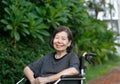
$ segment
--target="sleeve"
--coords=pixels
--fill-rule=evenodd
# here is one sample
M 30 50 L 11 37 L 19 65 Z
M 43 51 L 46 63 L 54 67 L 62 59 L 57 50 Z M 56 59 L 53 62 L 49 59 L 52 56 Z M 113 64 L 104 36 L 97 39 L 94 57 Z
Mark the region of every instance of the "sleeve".
M 79 58 L 76 54 L 72 54 L 72 56 L 70 60 L 70 67 L 74 67 L 75 68 L 79 71 L 79 69 L 80 63 Z
M 33 72 L 35 77 L 38 73 L 39 74 L 40 71 L 44 60 L 44 57 L 43 57 L 38 60 L 28 65 L 28 66 Z

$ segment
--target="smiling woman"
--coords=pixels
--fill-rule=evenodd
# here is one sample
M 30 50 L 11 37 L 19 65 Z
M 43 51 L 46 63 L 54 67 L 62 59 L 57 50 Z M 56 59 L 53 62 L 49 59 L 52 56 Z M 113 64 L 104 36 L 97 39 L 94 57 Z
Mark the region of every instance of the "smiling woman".
M 53 45 L 56 51 L 60 52 L 64 52 L 67 53 L 66 49 L 68 48 L 66 47 L 69 47 L 71 43 L 72 42 L 68 40 L 68 37 L 66 32 L 63 31 L 58 33 L 55 35 L 55 37 L 53 41 Z
M 55 50 L 55 52 L 50 53 L 45 55 L 45 56 L 34 62 L 30 64 L 24 68 L 24 73 L 26 77 L 27 77 L 31 84 L 53 84 L 54 82 L 55 81 L 59 79 L 62 75 L 78 75 L 79 73 L 79 59 L 77 55 L 71 52 L 73 45 L 73 38 L 72 33 L 68 27 L 64 26 L 61 26 L 59 27 L 54 31 L 52 36 L 51 39 L 50 44 Z
M 66 26 L 62 26 L 60 27 L 54 32 L 52 37 L 51 42 L 52 47 L 56 50 L 57 53 L 56 53 L 55 57 L 59 58 L 63 56 L 69 52 L 71 51 L 73 44 L 73 40 L 72 33 L 69 28 L 65 27 Z

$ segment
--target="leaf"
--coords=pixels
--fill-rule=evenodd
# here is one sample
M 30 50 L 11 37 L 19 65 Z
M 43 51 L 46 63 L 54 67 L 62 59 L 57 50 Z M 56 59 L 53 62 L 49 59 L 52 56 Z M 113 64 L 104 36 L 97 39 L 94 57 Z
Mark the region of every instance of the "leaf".
M 35 26 L 39 26 L 43 21 L 43 18 L 38 18 L 40 19 L 36 20 Z
M 15 39 L 17 41 L 21 40 L 20 39 L 20 37 L 19 33 L 15 30 L 14 29 L 11 33 L 11 37 Z
M 38 38 L 43 42 L 45 42 L 42 36 L 38 35 Z
M 21 31 L 28 35 L 30 34 L 29 30 L 25 28 L 20 29 L 23 30 Z
M 38 16 L 33 13 L 28 13 L 28 17 L 34 19 L 38 18 Z
M 37 13 L 41 15 L 42 11 L 41 13 L 42 9 L 42 8 L 35 7 Z
M 9 3 L 7 1 L 3 0 L 2 1 L 2 3 L 6 4 L 4 5 L 9 5 Z
M 17 42 L 18 41 L 20 40 L 20 36 L 18 32 L 16 31 L 14 31 L 14 36 Z
M 39 33 L 43 35 L 48 36 L 50 35 L 47 31 L 43 30 L 42 29 Z
M 11 14 L 8 8 L 3 9 L 7 12 L 5 13 L 8 13 L 8 15 L 12 15 Z
M 47 26 L 46 25 L 42 23 L 43 24 L 38 24 L 40 25 L 35 28 L 38 29 L 40 32 L 41 29 L 45 29 L 49 27 Z
M 8 25 L 6 26 L 7 30 L 12 30 L 14 28 L 10 25 Z
M 69 19 L 65 17 L 61 17 L 56 20 L 59 21 L 66 23 L 68 20 Z
M 7 25 L 8 24 L 9 24 L 7 20 L 3 19 L 1 21 L 2 23 Z

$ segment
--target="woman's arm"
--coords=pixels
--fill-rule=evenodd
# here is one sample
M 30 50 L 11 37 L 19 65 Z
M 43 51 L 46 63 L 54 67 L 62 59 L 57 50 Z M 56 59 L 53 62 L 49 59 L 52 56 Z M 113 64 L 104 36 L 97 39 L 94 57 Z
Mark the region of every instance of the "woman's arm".
M 31 84 L 35 84 L 34 81 L 35 81 L 34 74 L 31 69 L 27 66 L 26 66 L 23 71 L 25 76 L 27 77 Z
M 76 68 L 72 67 L 67 69 L 66 69 L 54 75 L 48 77 L 48 78 L 50 82 L 53 81 L 57 80 L 63 75 L 78 75 L 79 73 L 79 72 Z
M 66 69 L 56 74 L 46 77 L 40 77 L 36 78 L 35 82 L 36 80 L 36 84 L 39 83 L 44 84 L 58 80 L 62 75 L 78 75 L 79 73 L 79 72 L 76 68 L 72 67 L 67 69 Z

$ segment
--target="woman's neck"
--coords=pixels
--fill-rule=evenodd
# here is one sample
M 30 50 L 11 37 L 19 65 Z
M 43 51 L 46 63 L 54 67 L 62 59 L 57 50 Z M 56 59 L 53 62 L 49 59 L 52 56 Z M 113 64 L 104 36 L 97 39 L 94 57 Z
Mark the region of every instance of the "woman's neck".
M 61 58 L 67 54 L 67 52 L 56 52 L 55 57 L 57 59 Z

